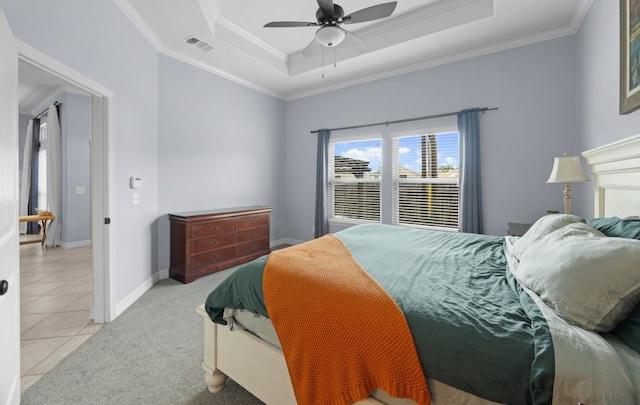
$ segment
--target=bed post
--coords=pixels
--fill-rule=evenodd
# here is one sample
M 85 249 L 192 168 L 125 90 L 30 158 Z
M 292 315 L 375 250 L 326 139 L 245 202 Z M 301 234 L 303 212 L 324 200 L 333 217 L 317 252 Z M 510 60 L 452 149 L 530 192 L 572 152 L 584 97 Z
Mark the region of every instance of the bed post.
M 196 312 L 203 317 L 204 329 L 204 341 L 211 344 L 204 344 L 204 359 L 202 366 L 205 372 L 205 381 L 210 393 L 219 393 L 224 387 L 227 376 L 217 369 L 217 358 L 216 353 L 217 343 L 217 329 L 215 323 L 212 322 L 204 309 L 203 305 L 197 307 Z

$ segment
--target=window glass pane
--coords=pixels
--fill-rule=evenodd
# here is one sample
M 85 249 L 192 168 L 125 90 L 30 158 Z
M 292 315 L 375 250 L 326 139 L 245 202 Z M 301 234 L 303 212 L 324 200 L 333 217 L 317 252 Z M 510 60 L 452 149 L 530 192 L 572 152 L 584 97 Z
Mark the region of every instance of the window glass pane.
M 423 134 L 394 138 L 393 165 L 393 172 L 395 196 L 394 223 L 401 224 L 458 229 L 459 190 L 458 181 L 459 174 L 458 153 L 458 132 L 453 132 L 436 134 Z
M 329 179 L 329 196 L 331 203 L 331 210 L 330 217 L 336 219 L 346 219 L 370 221 L 380 221 L 380 185 L 382 153 L 380 139 L 374 139 L 331 143 L 330 148 L 331 155 Z
M 47 193 L 47 154 L 46 150 L 47 140 L 47 129 L 46 122 L 41 124 L 39 134 L 40 145 L 38 155 L 38 193 L 37 208 L 41 210 L 48 210 Z
M 46 149 L 40 149 L 38 153 L 38 193 L 37 208 L 41 210 L 48 210 L 47 197 L 47 156 Z
M 417 135 L 397 138 L 397 149 L 394 154 L 394 169 L 397 169 L 397 177 L 404 178 L 458 178 L 458 132 L 450 132 L 452 133 Z

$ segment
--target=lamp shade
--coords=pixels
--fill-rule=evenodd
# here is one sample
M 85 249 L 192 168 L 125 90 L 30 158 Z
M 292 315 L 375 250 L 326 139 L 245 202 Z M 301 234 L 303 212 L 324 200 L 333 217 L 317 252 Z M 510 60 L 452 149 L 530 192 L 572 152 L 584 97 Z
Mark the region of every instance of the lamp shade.
M 579 156 L 569 156 L 565 155 L 561 157 L 555 157 L 552 171 L 547 183 L 559 183 L 582 182 L 589 181 L 581 165 Z
M 324 26 L 317 30 L 316 34 L 316 38 L 319 43 L 326 47 L 333 47 L 338 45 L 345 39 L 346 35 L 345 31 L 339 27 L 335 26 Z

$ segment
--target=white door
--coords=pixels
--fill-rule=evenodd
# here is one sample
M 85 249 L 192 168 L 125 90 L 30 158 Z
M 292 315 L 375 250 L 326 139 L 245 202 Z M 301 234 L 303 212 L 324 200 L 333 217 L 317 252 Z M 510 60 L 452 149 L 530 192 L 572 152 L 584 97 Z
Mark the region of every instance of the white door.
M 20 356 L 19 311 L 19 244 L 18 221 L 18 110 L 17 106 L 18 62 L 16 44 L 3 10 L 0 6 L 0 323 L 0 404 L 17 405 L 20 401 Z

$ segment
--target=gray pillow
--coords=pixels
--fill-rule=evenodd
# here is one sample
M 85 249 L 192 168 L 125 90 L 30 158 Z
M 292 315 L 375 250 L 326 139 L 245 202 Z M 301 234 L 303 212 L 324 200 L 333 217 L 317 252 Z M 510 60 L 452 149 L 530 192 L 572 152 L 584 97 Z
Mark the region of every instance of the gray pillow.
M 577 216 L 565 214 L 551 214 L 542 217 L 535 222 L 527 232 L 514 243 L 510 253 L 519 260 L 528 247 L 543 237 L 554 231 L 572 223 L 585 222 L 583 218 Z
M 589 330 L 608 332 L 631 313 L 640 300 L 640 240 L 606 237 L 600 232 L 583 223 L 573 223 L 551 232 L 527 247 L 514 274 L 521 283 L 534 292 L 549 306 L 570 322 Z

